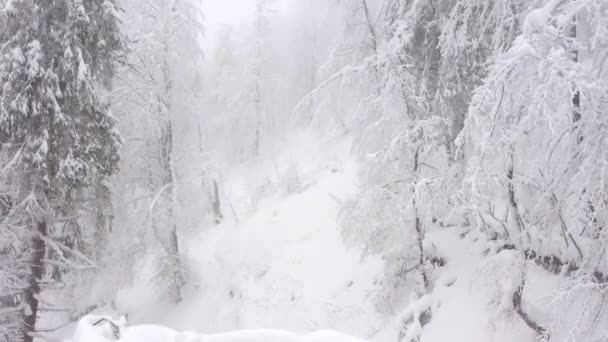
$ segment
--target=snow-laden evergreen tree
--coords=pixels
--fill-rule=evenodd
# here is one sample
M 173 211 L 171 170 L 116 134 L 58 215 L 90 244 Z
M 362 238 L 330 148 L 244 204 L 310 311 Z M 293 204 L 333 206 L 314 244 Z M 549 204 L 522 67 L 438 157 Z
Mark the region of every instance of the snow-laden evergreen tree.
M 3 164 L 1 186 L 3 204 L 0 227 L 2 258 L 0 291 L 3 307 L 0 311 L 3 333 L 11 341 L 31 341 L 36 332 L 36 320 L 41 311 L 49 309 L 45 295 L 61 287 L 69 290 L 70 273 L 95 267 L 88 244 L 94 232 L 78 225 L 78 221 L 87 205 L 81 204 L 87 191 L 102 183 L 115 171 L 119 157 L 120 137 L 114 128 L 115 122 L 107 106 L 98 99 L 98 90 L 102 84 L 108 85 L 114 73 L 113 62 L 123 48 L 117 16 L 118 8 L 113 0 L 84 0 L 66 1 L 10 0 L 4 2 L 0 12 L 0 139 Z

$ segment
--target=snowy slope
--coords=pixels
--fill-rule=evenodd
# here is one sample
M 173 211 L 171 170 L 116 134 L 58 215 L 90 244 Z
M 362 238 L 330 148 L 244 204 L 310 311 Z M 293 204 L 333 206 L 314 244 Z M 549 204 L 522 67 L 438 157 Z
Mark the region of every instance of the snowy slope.
M 343 198 L 352 191 L 355 170 L 353 164 L 347 164 L 338 172 L 325 171 L 319 177 L 319 181 L 302 193 L 282 199 L 269 199 L 261 203 L 258 212 L 245 222 L 237 225 L 221 225 L 192 239 L 188 248 L 194 262 L 194 268 L 200 287 L 181 309 L 184 313 L 199 309 L 201 316 L 209 317 L 202 322 L 197 319 L 190 323 L 172 322 L 184 328 L 197 327 L 206 331 L 256 327 L 279 328 L 300 331 L 329 327 L 342 327 L 346 324 L 362 328 L 361 324 L 369 325 L 375 317 L 366 317 L 364 309 L 360 308 L 366 294 L 362 290 L 370 287 L 371 275 L 380 272 L 379 264 L 371 262 L 360 264 L 357 252 L 346 250 L 341 241 L 336 224 L 338 204 L 332 197 Z M 367 329 L 361 329 L 360 334 L 367 334 Z
M 383 324 L 384 318 L 376 313 L 369 298 L 374 287 L 373 282 L 382 275 L 382 265 L 379 259 L 371 258 L 361 261 L 360 251 L 348 249 L 341 240 L 338 224 L 338 215 L 343 201 L 357 192 L 357 168 L 350 156 L 350 138 L 323 140 L 308 132 L 294 137 L 275 160 L 259 162 L 255 165 L 247 165 L 231 171 L 223 182 L 225 188 L 230 189 L 223 203 L 244 203 L 257 184 L 263 184 L 270 178 L 269 193 L 255 204 L 255 208 L 234 208 L 238 213 L 238 224 L 229 209 L 225 208 L 226 223 L 196 232 L 185 238 L 181 245 L 190 269 L 190 282 L 183 301 L 176 307 L 146 302 L 148 294 L 142 283 L 124 291 L 119 300 L 122 312 L 129 312 L 129 321 L 136 323 L 161 323 L 178 330 L 193 330 L 206 333 L 251 328 L 273 328 L 299 332 L 306 332 L 327 328 L 345 331 L 360 337 L 370 337 Z
M 489 341 L 503 342 L 514 341 L 535 341 L 535 336 L 516 315 L 509 306 L 512 296 L 512 278 L 515 273 L 511 267 L 516 267 L 509 255 L 498 254 L 494 257 L 483 258 L 482 243 L 477 243 L 475 235 L 459 237 L 460 230 L 453 229 L 447 230 L 435 231 L 430 238 L 447 260 L 445 268 L 438 277 L 434 293 L 440 305 L 429 325 L 425 327 L 421 340 L 425 342 L 462 341 L 474 341 L 478 342 Z
M 493 243 L 486 241 L 483 233 L 462 228 L 450 228 L 434 227 L 427 236 L 427 242 L 445 262 L 444 266 L 433 271 L 431 277 L 434 285 L 427 294 L 418 299 L 413 299 L 374 336 L 374 341 L 383 342 L 401 342 L 409 340 L 404 336 L 419 336 L 420 342 L 533 342 L 538 340 L 536 335 L 513 310 L 512 295 L 517 288 L 523 260 L 515 252 L 508 250 L 497 252 L 487 249 Z M 528 260 L 523 300 L 527 311 L 539 322 L 543 323 L 549 321 L 546 313 L 563 316 L 565 312 L 557 311 L 552 306 L 558 290 L 557 276 L 549 274 Z M 422 328 L 407 324 L 412 313 L 417 316 L 428 307 L 432 308 L 432 320 Z
M 350 155 L 350 139 L 323 140 L 312 134 L 302 134 L 295 137 L 275 160 L 246 165 L 231 171 L 223 182 L 228 191 L 224 202 L 241 203 L 262 184 L 267 192 L 254 205 L 250 203 L 234 209 L 233 218 L 228 214 L 224 224 L 187 233 L 182 242 L 182 252 L 191 272 L 183 301 L 178 306 L 149 302 L 150 294 L 140 282 L 124 292 L 119 301 L 121 311 L 128 312 L 130 323 L 162 324 L 178 331 L 196 331 L 204 334 L 245 329 L 274 329 L 302 333 L 324 329 L 334 329 L 362 338 L 382 342 L 395 342 L 409 334 L 420 335 L 421 342 L 465 341 L 470 342 L 532 342 L 536 337 L 511 308 L 511 297 L 517 283 L 517 257 L 506 251 L 497 253 L 486 249 L 491 245 L 480 232 L 467 232 L 464 228 L 431 227 L 426 241 L 446 262 L 445 266 L 432 271 L 432 280 L 435 285 L 427 295 L 400 308 L 394 308 L 397 315 L 390 317 L 378 313 L 373 298 L 378 289 L 376 284 L 383 276 L 383 265 L 380 258 L 369 257 L 362 260 L 360 250 L 346 247 L 341 239 L 338 217 L 342 202 L 357 194 L 357 164 Z M 557 286 L 550 276 L 531 266 L 524 299 L 547 312 L 546 304 Z M 426 307 L 433 308 L 433 319 L 421 329 L 404 328 L 403 323 L 410 314 L 418 314 Z
M 345 161 L 336 166 L 334 161 L 333 166 L 320 170 L 317 175 L 303 181 L 312 184 L 302 192 L 284 197 L 276 196 L 261 201 L 255 214 L 242 223 L 220 225 L 195 237 L 188 243 L 188 252 L 191 256 L 198 288 L 178 311 L 168 323 L 181 329 L 195 329 L 205 331 L 216 331 L 249 328 L 279 328 L 297 331 L 307 331 L 330 327 L 349 331 L 361 336 L 369 335 L 379 320 L 365 304 L 366 290 L 370 288 L 375 274 L 381 274 L 381 264 L 371 261 L 360 263 L 359 252 L 346 249 L 340 239 L 336 218 L 340 207 L 338 201 L 354 194 L 356 187 L 356 169 L 353 162 Z

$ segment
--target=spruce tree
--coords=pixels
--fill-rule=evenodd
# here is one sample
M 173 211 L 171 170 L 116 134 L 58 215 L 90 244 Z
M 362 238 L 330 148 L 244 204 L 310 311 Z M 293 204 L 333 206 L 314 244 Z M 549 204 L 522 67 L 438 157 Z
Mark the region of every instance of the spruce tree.
M 120 136 L 114 128 L 115 122 L 107 107 L 98 97 L 102 86 L 110 86 L 114 61 L 124 49 L 119 26 L 118 8 L 114 0 L 9 0 L 0 11 L 0 157 L 4 166 L 0 183 L 3 202 L 0 220 L 0 235 L 10 237 L 0 241 L 1 259 L 8 262 L 0 265 L 8 280 L 0 283 L 0 295 L 12 300 L 5 300 L 0 315 L 5 313 L 10 317 L 0 318 L 0 322 L 8 322 L 5 333 L 6 339 L 32 341 L 36 328 L 36 320 L 46 287 L 74 268 L 94 267 L 78 240 L 85 236 L 78 224 L 78 203 L 85 192 L 100 184 L 115 171 L 119 158 Z

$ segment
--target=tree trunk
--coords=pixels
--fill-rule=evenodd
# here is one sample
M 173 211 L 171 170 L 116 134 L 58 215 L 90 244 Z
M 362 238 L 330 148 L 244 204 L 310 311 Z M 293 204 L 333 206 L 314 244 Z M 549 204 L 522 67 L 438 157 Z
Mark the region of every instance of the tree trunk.
M 181 260 L 179 254 L 179 249 L 177 231 L 176 224 L 172 222 L 171 226 L 170 239 L 170 249 L 173 253 L 171 256 L 171 265 L 173 273 L 173 285 L 174 289 L 173 298 L 176 303 L 181 302 L 181 288 L 184 283 L 184 279 L 182 271 Z
M 581 118 L 580 105 L 580 93 L 578 89 L 574 89 L 574 93 L 571 100 L 573 108 L 572 120 L 575 125 L 579 122 Z M 575 15 L 575 17 L 570 31 L 570 35 L 573 40 L 573 45 L 576 41 L 577 35 L 577 20 Z M 583 136 L 579 127 L 576 130 L 576 134 L 577 143 L 580 144 L 583 140 Z M 573 61 L 577 63 L 578 61 L 578 52 L 576 48 L 573 48 L 572 52 L 573 54 Z
M 181 288 L 184 282 L 179 251 L 177 228 L 175 220 L 175 209 L 177 205 L 177 184 L 173 158 L 172 89 L 173 82 L 169 58 L 170 27 L 172 18 L 176 11 L 177 2 L 166 1 L 162 20 L 163 28 L 163 37 L 162 44 L 163 48 L 162 61 L 163 93 L 158 96 L 160 115 L 164 114 L 162 120 L 164 120 L 161 127 L 162 132 L 161 151 L 161 166 L 163 174 L 163 186 L 167 186 L 166 197 L 166 214 L 169 243 L 168 249 L 171 270 L 173 277 L 172 282 L 174 302 L 181 302 Z
M 94 240 L 95 246 L 94 255 L 97 262 L 101 261 L 104 256 L 104 251 L 107 241 L 108 234 L 112 232 L 112 207 L 111 192 L 109 187 L 103 180 L 98 182 L 94 187 L 95 201 L 95 241 Z
M 45 221 L 42 220 L 36 223 L 36 231 L 34 234 L 32 244 L 32 256 L 30 268 L 30 274 L 28 288 L 24 291 L 23 303 L 30 307 L 25 310 L 24 317 L 23 342 L 31 342 L 34 340 L 30 333 L 34 333 L 38 310 L 39 301 L 36 297 L 40 294 L 40 287 L 39 282 L 43 276 L 44 266 L 43 260 L 45 256 L 45 242 L 40 238 L 47 235 L 47 226 Z
M 179 255 L 179 249 L 177 229 L 175 213 L 175 208 L 177 204 L 176 180 L 172 156 L 173 147 L 172 132 L 172 125 L 170 120 L 167 120 L 163 132 L 163 136 L 161 149 L 162 153 L 163 184 L 168 186 L 164 197 L 166 216 L 166 223 L 168 226 L 164 229 L 168 229 L 169 241 L 168 251 L 170 260 L 170 265 L 173 276 L 173 297 L 176 302 L 181 301 L 181 287 L 184 281 L 182 273 L 180 256 Z
M 526 229 L 516 198 L 515 194 L 514 179 L 514 159 L 515 147 L 511 146 L 510 164 L 507 171 L 507 175 L 508 185 L 507 183 L 509 206 L 509 212 L 512 216 L 512 219 L 517 229 L 518 230 L 516 234 L 509 234 L 515 236 L 520 236 L 520 246 L 517 246 L 523 250 L 528 249 L 530 240 L 530 236 Z
M 522 306 L 522 298 L 525 285 L 525 271 L 522 275 L 522 280 L 520 285 L 518 289 L 513 293 L 512 299 L 513 307 L 516 312 L 528 327 L 535 331 L 540 337 L 547 337 L 548 331 L 529 316 L 525 311 Z
M 373 52 L 377 57 L 378 53 L 378 36 L 376 31 L 374 28 L 374 24 L 370 15 L 369 8 L 367 0 L 361 0 L 361 4 L 364 10 L 365 19 L 366 23 L 371 39 L 371 47 Z M 374 72 L 374 78 L 376 82 L 376 94 L 379 98 L 381 96 L 380 83 L 380 70 L 379 72 L 378 67 L 375 63 L 373 66 Z
M 372 48 L 375 54 L 376 52 L 377 54 L 377 35 L 374 29 L 373 23 L 371 17 L 370 18 L 369 8 L 367 2 L 367 0 L 361 0 L 361 4 L 364 10 L 366 24 L 367 24 L 369 32 L 371 37 L 372 43 Z M 376 68 L 376 66 L 373 67 Z
M 217 181 L 214 178 L 213 183 L 213 190 L 212 207 L 216 224 L 222 223 L 223 219 L 223 215 L 221 211 L 221 209 L 219 193 Z
M 464 123 L 468 106 L 468 104 L 463 102 L 462 99 L 454 99 L 454 98 L 449 101 L 451 108 L 451 116 L 449 119 L 449 124 L 447 128 L 446 140 L 446 152 L 448 160 L 448 165 L 455 165 L 459 162 L 462 162 L 464 158 L 464 151 L 460 149 L 456 146 L 456 140 L 464 127 Z
M 261 145 L 261 139 L 262 117 L 263 114 L 261 86 L 262 68 L 262 36 L 264 33 L 264 26 L 263 22 L 264 18 L 264 0 L 258 0 L 256 7 L 257 14 L 256 23 L 256 52 L 255 50 L 256 57 L 254 66 L 255 78 L 254 100 L 255 104 L 255 128 L 254 153 L 256 157 L 260 155 Z
M 255 94 L 255 113 L 256 117 L 255 130 L 254 153 L 256 157 L 260 155 L 260 141 L 261 119 L 261 97 L 259 80 L 259 70 L 256 74 L 256 78 L 258 78 L 256 81 Z
M 413 196 L 413 205 L 415 221 L 415 227 L 417 243 L 417 246 L 419 250 L 419 264 L 421 276 L 423 281 L 424 291 L 427 291 L 429 284 L 427 275 L 424 267 L 425 265 L 425 260 L 423 244 L 423 240 L 424 238 L 421 224 L 417 206 L 416 195 L 416 189 L 414 189 Z M 420 147 L 417 147 L 414 156 L 414 168 L 413 172 L 415 177 L 415 182 L 418 183 L 419 155 L 419 151 Z

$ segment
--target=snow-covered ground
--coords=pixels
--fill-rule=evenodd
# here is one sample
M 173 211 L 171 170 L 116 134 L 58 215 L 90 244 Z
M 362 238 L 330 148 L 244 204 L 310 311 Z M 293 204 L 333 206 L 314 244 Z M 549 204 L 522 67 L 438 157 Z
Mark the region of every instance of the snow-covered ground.
M 535 335 L 513 311 L 511 304 L 513 289 L 513 275 L 512 268 L 517 266 L 507 251 L 486 259 L 476 236 L 458 236 L 463 232 L 456 229 L 449 229 L 434 232 L 429 238 L 446 261 L 445 267 L 438 276 L 433 294 L 438 305 L 434 317 L 424 329 L 421 338 L 423 342 L 493 341 L 497 342 L 520 341 L 535 341 Z
M 158 325 L 142 325 L 126 326 L 126 322 L 123 317 L 119 320 L 114 320 L 110 317 L 97 315 L 87 315 L 79 321 L 72 338 L 69 342 L 363 342 L 359 339 L 333 330 L 320 330 L 304 334 L 299 334 L 282 330 L 260 329 L 241 330 L 229 332 L 212 334 L 203 334 L 195 332 L 180 332 L 173 329 Z
M 184 301 L 166 321 L 168 325 L 181 329 L 194 329 L 208 332 L 248 328 L 279 328 L 302 332 L 324 328 L 346 330 L 364 337 L 372 333 L 380 320 L 366 301 L 374 276 L 382 271 L 380 262 L 371 259 L 361 262 L 358 250 L 347 250 L 342 242 L 338 231 L 337 218 L 341 200 L 353 195 L 356 189 L 356 168 L 354 162 L 332 160 L 327 167 L 318 169 L 318 174 L 301 176 L 302 191 L 290 195 L 274 194 L 260 202 L 254 214 L 237 224 L 230 222 L 200 233 L 188 241 L 185 252 L 189 255 L 195 288 Z
M 357 193 L 357 166 L 350 156 L 350 139 L 343 138 L 324 141 L 309 133 L 302 133 L 289 142 L 276 159 L 242 166 L 237 170 L 231 170 L 223 183 L 227 196 L 224 200 L 225 223 L 195 232 L 188 232 L 181 245 L 190 271 L 190 281 L 182 302 L 176 307 L 151 303 L 146 299 L 150 294 L 142 286 L 143 281 L 122 292 L 119 301 L 122 310 L 129 313 L 129 320 L 142 323 L 160 323 L 179 330 L 193 330 L 207 333 L 250 328 L 270 328 L 301 332 L 330 328 L 350 333 L 365 338 L 372 336 L 383 323 L 384 318 L 374 310 L 370 295 L 374 288 L 373 281 L 382 276 L 382 262 L 376 258 L 361 259 L 359 250 L 346 248 L 340 237 L 338 217 L 342 201 Z M 257 188 L 265 187 L 266 194 L 253 205 L 250 194 Z
M 380 314 L 373 301 L 377 281 L 383 277 L 382 259 L 373 257 L 362 258 L 360 249 L 346 247 L 340 236 L 339 215 L 342 202 L 357 193 L 357 164 L 350 154 L 350 138 L 323 140 L 309 133 L 296 136 L 275 160 L 246 165 L 230 172 L 223 183 L 226 190 L 225 205 L 232 204 L 232 210 L 225 208 L 226 221 L 219 225 L 186 233 L 182 240 L 182 251 L 190 272 L 183 300 L 179 305 L 151 302 L 152 295 L 145 285 L 145 274 L 129 289 L 125 289 L 118 298 L 119 311 L 129 314 L 129 323 L 162 325 L 178 331 L 193 331 L 206 334 L 247 329 L 276 329 L 298 333 L 305 333 L 322 329 L 333 329 L 364 339 L 382 342 L 396 342 L 409 331 L 403 330 L 403 317 L 426 306 L 433 307 L 433 319 L 422 329 L 421 342 L 482 342 L 535 341 L 534 334 L 513 311 L 510 303 L 516 280 L 518 259 L 507 251 L 496 254 L 487 252 L 488 241 L 483 241 L 483 235 L 475 232 L 464 234 L 465 229 L 433 227 L 427 237 L 428 243 L 447 263 L 433 272 L 435 286 L 426 296 L 394 311 L 401 314 L 392 316 Z M 546 303 L 556 285 L 538 269 L 529 273 L 528 289 L 524 296 L 530 303 Z M 266 193 L 253 205 L 249 194 L 262 185 Z M 248 342 L 256 340 L 253 332 L 249 337 Z

